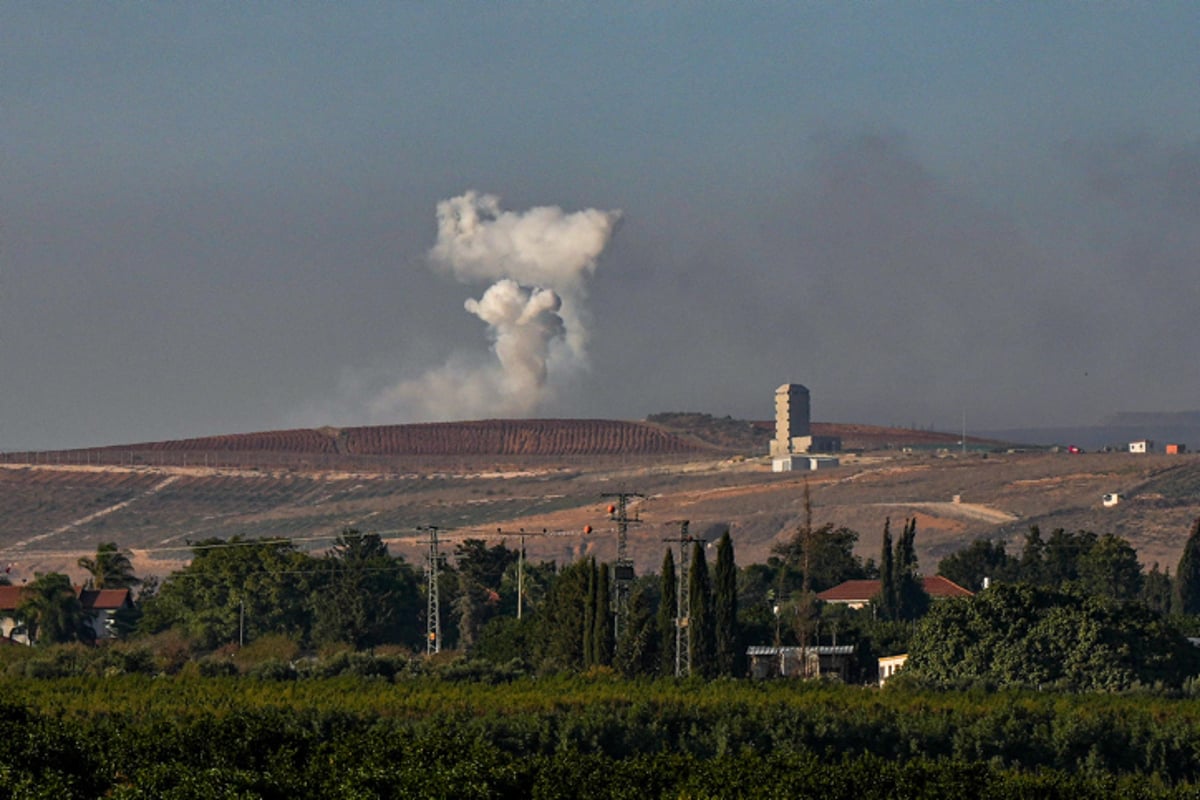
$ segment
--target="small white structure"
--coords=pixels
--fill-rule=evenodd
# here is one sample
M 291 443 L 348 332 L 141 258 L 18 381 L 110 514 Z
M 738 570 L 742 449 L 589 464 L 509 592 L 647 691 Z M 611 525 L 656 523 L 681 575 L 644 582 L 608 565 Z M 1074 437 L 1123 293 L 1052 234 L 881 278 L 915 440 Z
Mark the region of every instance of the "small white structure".
M 1102 502 L 1104 507 L 1113 507 L 1118 505 L 1122 499 L 1122 495 L 1118 493 L 1107 493 L 1103 495 Z
M 894 676 L 904 665 L 908 657 L 907 653 L 892 656 L 882 657 L 878 659 L 878 664 L 879 686 L 882 687 L 890 677 Z
M 804 456 L 799 455 L 795 456 L 788 456 L 776 457 L 772 459 L 772 466 L 773 472 L 785 472 L 803 469 L 813 471 L 839 466 L 840 462 L 838 458 L 832 457 Z
M 1146 439 L 1148 440 L 1138 440 L 1129 443 L 1129 453 L 1145 454 L 1154 451 L 1154 441 Z

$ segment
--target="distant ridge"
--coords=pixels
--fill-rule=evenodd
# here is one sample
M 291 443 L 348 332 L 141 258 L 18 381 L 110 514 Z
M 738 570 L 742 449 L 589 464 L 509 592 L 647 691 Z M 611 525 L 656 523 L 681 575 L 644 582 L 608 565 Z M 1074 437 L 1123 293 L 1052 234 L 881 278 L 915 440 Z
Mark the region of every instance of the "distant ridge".
M 586 419 L 542 419 L 538 420 L 487 420 L 338 428 L 300 429 L 235 434 L 59 451 L 77 455 L 93 455 L 98 458 L 123 453 L 174 454 L 199 453 L 244 453 L 331 456 L 502 456 L 597 455 L 631 453 L 666 454 L 712 451 L 713 445 L 684 437 L 647 422 Z
M 46 452 L 11 452 L 0 455 L 0 460 L 11 463 L 108 464 L 223 464 L 336 468 L 340 462 L 361 464 L 376 459 L 443 457 L 466 459 L 477 457 L 680 456 L 693 455 L 765 455 L 773 432 L 773 422 L 735 420 L 694 413 L 655 414 L 645 421 L 586 419 L 482 420 L 373 426 L 305 428 L 223 435 Z M 841 439 L 844 450 L 884 450 L 905 448 L 951 448 L 962 444 L 958 434 L 843 423 L 812 423 L 813 434 Z M 971 448 L 1001 446 L 1003 442 L 968 437 Z

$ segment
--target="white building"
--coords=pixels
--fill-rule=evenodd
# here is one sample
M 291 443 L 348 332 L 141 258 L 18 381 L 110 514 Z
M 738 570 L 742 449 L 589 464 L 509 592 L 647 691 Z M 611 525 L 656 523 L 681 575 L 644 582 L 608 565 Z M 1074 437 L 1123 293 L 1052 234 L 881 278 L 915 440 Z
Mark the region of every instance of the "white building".
M 882 657 L 878 659 L 879 686 L 883 686 L 889 678 L 895 675 L 904 665 L 908 657 L 907 653 L 893 656 Z
M 833 457 L 793 455 L 776 457 L 772 459 L 772 466 L 773 472 L 784 472 L 798 470 L 804 470 L 815 471 L 839 466 L 840 462 L 838 458 Z

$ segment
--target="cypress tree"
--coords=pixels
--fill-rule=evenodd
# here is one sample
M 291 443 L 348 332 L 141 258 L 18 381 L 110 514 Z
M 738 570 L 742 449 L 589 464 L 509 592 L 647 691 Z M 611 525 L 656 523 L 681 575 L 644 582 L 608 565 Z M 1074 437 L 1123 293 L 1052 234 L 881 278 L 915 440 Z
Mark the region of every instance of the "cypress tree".
M 581 669 L 584 665 L 584 652 L 586 609 L 589 584 L 589 563 L 582 560 L 565 567 L 555 576 L 538 611 L 538 616 L 541 621 L 538 638 L 540 662 L 547 668 L 556 670 L 569 669 Z
M 674 558 L 669 548 L 665 553 L 660 575 L 661 596 L 657 618 L 657 628 L 660 644 L 659 651 L 660 655 L 659 674 L 665 676 L 675 675 L 676 647 L 676 620 L 678 604 L 677 579 Z
M 714 605 L 717 673 L 721 675 L 732 676 L 739 674 L 737 614 L 737 574 L 732 541 L 727 529 L 719 540 L 715 576 Z
M 1036 524 L 1030 526 L 1019 564 L 1019 581 L 1037 585 L 1045 585 L 1046 570 L 1045 553 L 1046 545 L 1041 536 L 1040 527 Z
M 1177 613 L 1193 615 L 1200 614 L 1200 517 L 1197 517 L 1186 542 L 1177 569 L 1175 579 L 1175 609 Z
M 597 568 L 596 593 L 594 601 L 595 609 L 593 641 L 594 647 L 594 665 L 611 666 L 615 646 L 613 616 L 611 612 L 610 593 L 610 575 L 608 563 L 601 563 Z
M 880 569 L 880 589 L 877 604 L 877 610 L 880 618 L 889 620 L 895 617 L 895 599 L 896 595 L 894 582 L 893 559 L 893 545 L 890 530 L 890 518 L 885 518 L 885 524 L 882 536 Z
M 596 564 L 593 557 L 586 562 L 587 582 L 583 613 L 582 634 L 583 666 L 587 668 L 597 663 L 596 658 L 595 631 L 597 576 Z
M 915 549 L 916 518 L 907 521 L 902 535 L 896 544 L 896 554 L 892 565 L 895 596 L 894 612 L 896 619 L 912 620 L 922 616 L 927 609 L 929 600 L 917 573 L 918 565 Z
M 657 627 L 651 596 L 652 588 L 638 581 L 630 593 L 627 623 L 616 646 L 613 665 L 626 677 L 657 674 L 659 666 L 659 655 L 660 637 Z
M 693 545 L 688 585 L 689 601 L 688 640 L 691 674 L 710 678 L 714 674 L 716 663 L 716 647 L 712 585 L 703 544 L 696 541 Z

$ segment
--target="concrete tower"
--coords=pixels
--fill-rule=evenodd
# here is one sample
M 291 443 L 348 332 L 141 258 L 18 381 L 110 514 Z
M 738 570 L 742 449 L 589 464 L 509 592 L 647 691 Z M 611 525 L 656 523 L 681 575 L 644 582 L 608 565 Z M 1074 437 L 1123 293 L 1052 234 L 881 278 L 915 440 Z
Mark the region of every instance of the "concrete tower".
M 775 437 L 770 446 L 770 456 L 777 457 L 800 453 L 808 453 L 813 445 L 810 426 L 810 392 L 805 386 L 798 384 L 784 384 L 775 391 L 776 430 Z

